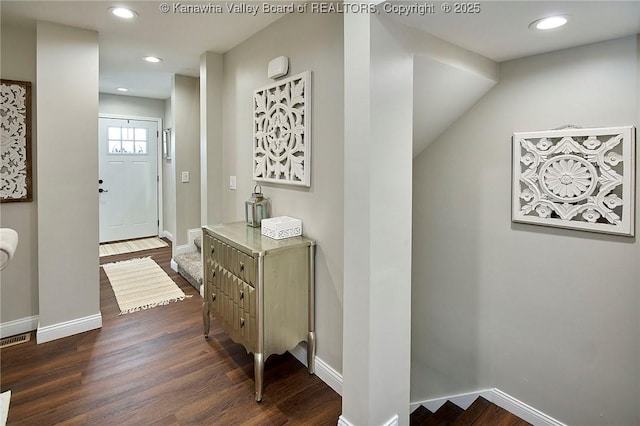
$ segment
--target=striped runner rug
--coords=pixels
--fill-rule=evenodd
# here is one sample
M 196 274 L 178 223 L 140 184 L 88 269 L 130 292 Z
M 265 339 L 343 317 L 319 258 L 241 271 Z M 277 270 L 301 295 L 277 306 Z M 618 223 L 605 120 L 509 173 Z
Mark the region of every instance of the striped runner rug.
M 156 262 L 152 258 L 146 257 L 111 263 L 102 265 L 114 292 L 120 311 L 120 315 L 164 305 L 185 299 L 185 294 Z
M 167 247 L 168 245 L 166 242 L 157 237 L 148 238 L 112 243 L 100 244 L 100 257 L 134 252 L 158 248 Z

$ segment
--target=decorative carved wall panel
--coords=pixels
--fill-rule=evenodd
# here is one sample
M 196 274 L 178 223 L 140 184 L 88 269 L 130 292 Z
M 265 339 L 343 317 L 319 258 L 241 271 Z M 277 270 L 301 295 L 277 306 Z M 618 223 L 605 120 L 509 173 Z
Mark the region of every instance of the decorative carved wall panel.
M 0 145 L 0 174 L 1 178 L 0 189 L 0 202 L 27 201 L 32 201 L 31 145 L 31 83 L 27 82 L 8 80 L 0 80 L 0 126 L 1 130 Z
M 548 131 L 514 133 L 513 146 L 512 221 L 631 236 L 634 236 L 635 128 L 631 126 L 620 127 L 580 129 L 568 129 Z
M 310 187 L 311 164 L 311 72 L 307 71 L 303 73 L 271 84 L 254 92 L 254 104 L 253 173 L 254 180 L 259 181 L 305 186 Z

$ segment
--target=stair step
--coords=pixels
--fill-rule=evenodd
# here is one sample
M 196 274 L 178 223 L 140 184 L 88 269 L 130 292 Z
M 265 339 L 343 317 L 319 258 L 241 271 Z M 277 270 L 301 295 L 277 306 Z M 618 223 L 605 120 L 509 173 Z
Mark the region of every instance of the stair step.
M 178 273 L 184 277 L 193 287 L 199 290 L 199 288 L 203 281 L 202 276 L 202 267 L 201 254 L 198 252 L 189 252 L 191 253 L 180 254 L 175 256 L 174 259 L 178 267 Z
M 478 397 L 466 411 L 450 401 L 443 404 L 434 414 L 423 406 L 421 406 L 410 415 L 410 426 L 517 426 L 532 426 L 531 424 L 482 397 Z
M 491 404 L 489 401 L 482 397 L 478 397 L 466 411 L 461 415 L 453 422 L 452 426 L 468 426 L 473 424 Z
M 425 407 L 421 405 L 415 410 L 411 413 L 410 418 L 410 426 L 420 426 L 425 424 L 434 414 L 429 410 Z
M 464 411 L 462 408 L 450 401 L 446 401 L 434 414 L 433 417 L 428 420 L 424 425 L 427 426 L 448 426 L 452 424 Z

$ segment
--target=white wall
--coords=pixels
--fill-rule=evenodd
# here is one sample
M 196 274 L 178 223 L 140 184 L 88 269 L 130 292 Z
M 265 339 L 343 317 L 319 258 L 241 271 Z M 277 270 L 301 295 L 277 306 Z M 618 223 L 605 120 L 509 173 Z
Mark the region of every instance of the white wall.
M 36 30 L 11 27 L 3 24 L 1 28 L 0 73 L 2 79 L 25 81 L 31 82 L 32 96 L 32 146 L 31 144 L 33 187 L 33 202 L 0 203 L 0 226 L 15 229 L 19 235 L 19 246 L 11 263 L 0 275 L 0 323 L 2 323 L 2 337 L 32 330 L 37 325 L 38 305 L 38 255 L 37 242 L 38 238 L 37 217 L 38 186 L 37 159 L 36 98 Z
M 587 126 L 640 125 L 638 41 L 636 36 L 502 63 L 499 84 L 414 161 L 414 212 L 412 334 L 412 401 L 419 401 L 493 386 L 569 425 L 640 424 L 640 246 L 636 239 L 511 223 L 511 136 L 514 131 L 545 130 L 568 124 Z
M 342 16 L 335 14 L 287 15 L 224 54 L 223 125 L 223 220 L 227 222 L 244 220 L 244 203 L 253 190 L 254 183 L 252 179 L 253 91 L 270 83 L 267 77 L 267 67 L 270 60 L 282 55 L 290 58 L 290 76 L 308 70 L 312 71 L 312 166 L 311 187 L 307 188 L 270 184 L 261 185 L 266 197 L 271 198 L 274 216 L 287 215 L 302 219 L 304 235 L 317 240 L 316 267 L 316 311 L 317 355 L 340 373 L 342 366 L 343 225 L 343 55 Z M 237 175 L 237 191 L 229 190 L 229 175 Z
M 44 22 L 37 22 L 37 80 L 38 100 L 37 104 L 38 150 L 38 248 L 39 270 L 39 312 L 38 341 L 41 342 L 101 326 L 99 291 L 98 213 L 98 33 Z M 73 329 L 67 327 L 69 321 L 75 322 Z
M 173 146 L 172 164 L 175 169 L 175 199 L 167 202 L 175 202 L 175 220 L 174 251 L 178 245 L 188 244 L 188 229 L 201 227 L 200 216 L 200 145 L 199 78 L 178 75 L 174 75 L 171 103 L 171 109 L 173 116 L 172 136 Z M 181 174 L 185 171 L 190 173 L 190 179 L 188 183 L 181 182 Z
M 165 119 L 165 101 L 163 100 L 131 96 L 99 93 L 99 114 L 124 115 L 139 117 Z

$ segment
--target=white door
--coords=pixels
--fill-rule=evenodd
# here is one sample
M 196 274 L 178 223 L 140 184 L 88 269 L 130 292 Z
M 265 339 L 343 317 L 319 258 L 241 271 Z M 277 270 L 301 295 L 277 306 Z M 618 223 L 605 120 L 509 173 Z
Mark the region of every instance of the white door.
M 99 205 L 100 242 L 104 242 L 158 235 L 157 154 L 158 127 L 157 122 L 121 119 L 99 118 L 99 125 Z

